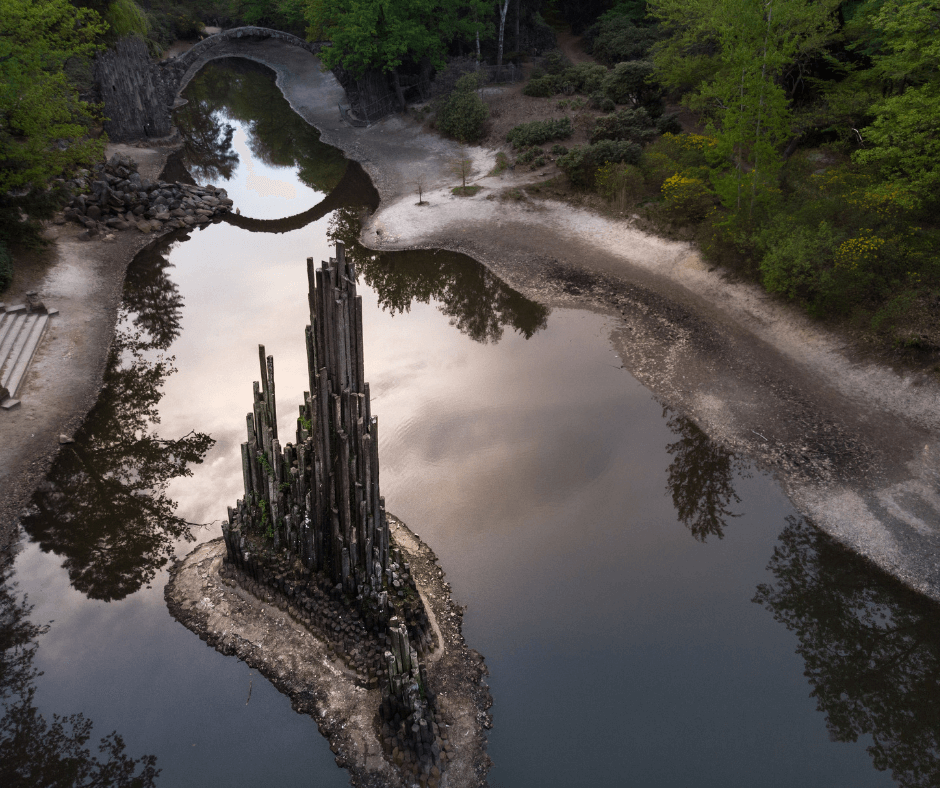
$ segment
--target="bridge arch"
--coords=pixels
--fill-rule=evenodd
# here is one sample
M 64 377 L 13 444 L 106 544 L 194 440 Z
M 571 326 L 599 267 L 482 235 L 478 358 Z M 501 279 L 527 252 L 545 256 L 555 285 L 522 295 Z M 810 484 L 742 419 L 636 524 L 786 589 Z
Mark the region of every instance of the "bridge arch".
M 239 52 L 238 42 L 276 39 L 317 55 L 328 42 L 310 42 L 288 33 L 256 26 L 247 26 L 227 30 L 204 39 L 179 56 L 155 63 L 151 61 L 145 43 L 135 35 L 126 37 L 96 58 L 94 70 L 95 80 L 104 106 L 105 130 L 113 142 L 165 137 L 172 131 L 171 112 L 176 104 L 180 92 L 205 63 L 217 58 L 235 56 L 251 58 L 250 46 Z
M 251 58 L 250 53 L 235 51 L 231 45 L 241 41 L 258 41 L 266 39 L 275 39 L 303 49 L 317 56 L 323 47 L 331 45 L 327 42 L 309 42 L 297 36 L 282 31 L 256 26 L 245 26 L 220 32 L 200 41 L 187 51 L 175 57 L 156 63 L 156 67 L 162 69 L 161 80 L 166 88 L 166 93 L 172 107 L 180 93 L 201 68 L 208 62 L 215 59 L 234 56 Z

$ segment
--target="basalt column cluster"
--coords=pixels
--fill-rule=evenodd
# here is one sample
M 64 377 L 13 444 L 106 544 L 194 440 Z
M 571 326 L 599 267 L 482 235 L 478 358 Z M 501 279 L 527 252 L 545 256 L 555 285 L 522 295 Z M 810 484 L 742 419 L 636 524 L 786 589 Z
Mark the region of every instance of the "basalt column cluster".
M 277 604 L 327 643 L 328 653 L 342 659 L 362 685 L 384 691 L 378 721 L 387 755 L 405 772 L 410 772 L 423 785 L 436 786 L 444 763 L 439 740 L 442 724 L 428 680 L 424 659 L 434 649 L 436 640 L 405 555 L 391 540 L 384 499 L 379 491 L 378 422 L 370 413 L 369 386 L 364 380 L 361 296 L 356 295 L 356 270 L 345 258 L 343 244 L 337 244 L 336 256 L 316 271 L 311 258 L 307 262 L 311 324 L 306 328 L 309 386 L 297 419 L 296 442 L 281 446 L 278 434 L 273 358 L 259 348 L 261 381 L 254 384 L 254 408 L 247 416 L 247 440 L 241 447 L 245 496 L 229 509 L 228 522 L 222 525 L 227 554 L 221 573 L 226 582 L 237 582 L 263 600 Z
M 285 549 L 309 570 L 327 573 L 342 590 L 382 614 L 390 612 L 383 582 L 388 567 L 389 533 L 384 501 L 379 492 L 377 421 L 370 413 L 368 384 L 364 381 L 361 297 L 356 294 L 356 271 L 345 259 L 343 244 L 337 244 L 337 256 L 315 271 L 312 258 L 307 261 L 311 323 L 306 330 L 309 384 L 297 421 L 296 443 L 281 446 L 278 435 L 273 356 L 265 358 L 263 345 L 259 349 L 262 382 L 255 383 L 253 412 L 247 415 L 247 441 L 241 445 L 245 496 L 231 511 L 225 533 L 230 559 L 239 566 L 252 560 L 252 542 L 262 538 L 261 547 L 278 552 Z

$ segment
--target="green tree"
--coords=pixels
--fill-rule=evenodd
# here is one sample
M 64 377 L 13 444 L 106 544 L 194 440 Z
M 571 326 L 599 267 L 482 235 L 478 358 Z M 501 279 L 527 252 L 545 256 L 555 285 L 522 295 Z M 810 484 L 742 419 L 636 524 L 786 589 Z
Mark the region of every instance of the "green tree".
M 485 17 L 492 9 L 492 4 L 478 0 L 348 0 L 310 0 L 307 8 L 308 36 L 311 40 L 329 40 L 333 46 L 321 51 L 320 58 L 328 69 L 338 65 L 358 76 L 371 67 L 393 75 L 400 102 L 405 105 L 399 78 L 399 67 L 407 61 L 417 63 L 426 59 L 436 68 L 443 67 L 448 46 L 457 36 L 467 41 L 478 35 L 484 37 L 491 35 L 492 26 L 487 23 Z
M 900 199 L 917 204 L 936 201 L 936 191 L 940 183 L 940 79 L 936 66 L 940 58 L 940 2 L 936 0 L 887 0 L 871 21 L 871 27 L 882 42 L 882 53 L 873 56 L 873 71 L 882 80 L 884 95 L 871 109 L 875 120 L 860 133 L 864 147 L 855 153 L 855 161 L 874 165 L 881 170 L 885 182 L 877 189 L 886 195 L 895 194 Z
M 719 140 L 718 150 L 732 165 L 729 176 L 717 179 L 716 185 L 726 204 L 740 211 L 750 190 L 747 208 L 750 216 L 760 189 L 774 183 L 782 161 L 782 144 L 792 136 L 792 109 L 780 76 L 795 62 L 809 58 L 823 49 L 835 29 L 833 13 L 839 0 L 812 2 L 805 0 L 691 0 L 651 0 L 650 11 L 669 29 L 669 38 L 655 47 L 654 61 L 660 80 L 674 88 L 692 90 L 688 104 L 708 114 L 710 130 Z
M 37 228 L 31 221 L 49 215 L 57 204 L 57 195 L 49 190 L 50 181 L 73 168 L 88 164 L 102 154 L 104 141 L 89 138 L 88 133 L 94 119 L 94 108 L 79 99 L 64 70 L 67 60 L 91 56 L 99 46 L 95 42 L 106 30 L 106 25 L 94 10 L 73 7 L 67 0 L 0 0 L 0 166 L 0 238 L 13 238 L 34 233 Z
M 441 105 L 437 113 L 437 127 L 444 134 L 465 143 L 478 141 L 483 135 L 489 111 L 477 92 L 479 81 L 476 73 L 470 73 L 460 78 L 457 82 L 454 90 Z

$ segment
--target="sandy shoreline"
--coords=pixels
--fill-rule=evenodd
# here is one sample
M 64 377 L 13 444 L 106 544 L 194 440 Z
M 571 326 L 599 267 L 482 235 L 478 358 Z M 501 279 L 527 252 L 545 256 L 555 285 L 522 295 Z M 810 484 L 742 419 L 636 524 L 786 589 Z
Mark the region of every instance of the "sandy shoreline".
M 309 53 L 273 40 L 213 51 L 214 56 L 239 54 L 269 65 L 277 72 L 279 86 L 296 111 L 321 131 L 322 138 L 362 164 L 381 195 L 382 205 L 363 231 L 363 243 L 373 248 L 441 247 L 471 254 L 522 293 L 546 305 L 587 308 L 616 318 L 611 340 L 626 368 L 666 404 L 692 418 L 708 435 L 774 474 L 797 507 L 823 529 L 914 588 L 940 602 L 940 572 L 933 558 L 940 549 L 940 384 L 925 375 L 898 371 L 865 359 L 862 351 L 752 285 L 729 282 L 720 270 L 708 269 L 690 246 L 650 237 L 623 221 L 613 221 L 561 203 L 499 200 L 504 188 L 524 189 L 539 175 L 486 177 L 496 152 L 470 147 L 480 191 L 474 198 L 454 198 L 448 190 L 456 184 L 446 162 L 459 148 L 397 115 L 364 130 L 344 125 L 336 108 L 343 90 Z M 9 535 L 16 516 L 56 453 L 58 434 L 73 431 L 95 400 L 119 303 L 125 265 L 152 238 L 124 233 L 109 243 L 79 241 L 61 229 L 54 263 L 43 281 L 28 283 L 64 316 L 48 337 L 26 385 L 22 408 L 0 420 L 0 527 Z M 412 183 L 420 173 L 426 178 L 428 207 L 417 208 Z M 129 152 L 152 157 L 148 167 L 160 163 L 161 152 L 131 148 Z

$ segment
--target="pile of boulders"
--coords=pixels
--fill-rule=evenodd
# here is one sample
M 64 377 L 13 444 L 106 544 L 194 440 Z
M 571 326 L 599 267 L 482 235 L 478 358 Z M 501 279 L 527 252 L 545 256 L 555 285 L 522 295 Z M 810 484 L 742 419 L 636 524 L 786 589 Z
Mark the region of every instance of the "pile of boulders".
M 215 216 L 230 211 L 233 201 L 227 197 L 226 191 L 210 185 L 203 187 L 182 183 L 155 182 L 140 176 L 137 163 L 122 154 L 116 154 L 104 164 L 98 164 L 91 170 L 80 170 L 68 184 L 76 195 L 63 213 L 64 218 L 84 225 L 91 235 L 106 231 L 119 231 L 135 229 L 143 233 L 154 233 L 206 224 Z

